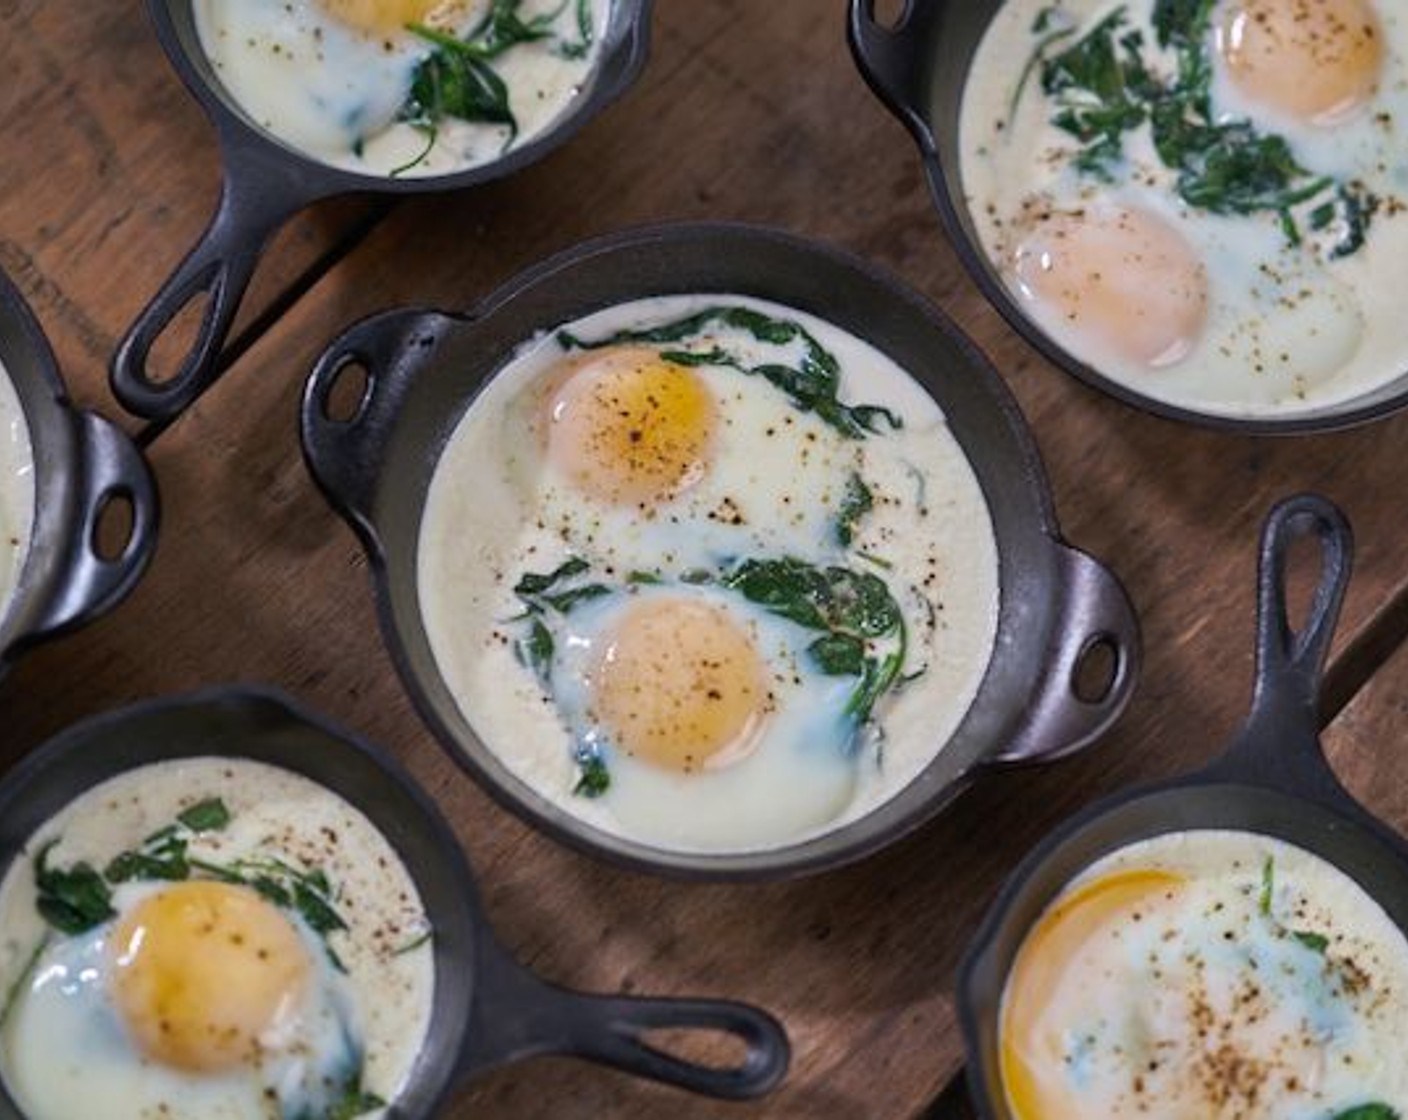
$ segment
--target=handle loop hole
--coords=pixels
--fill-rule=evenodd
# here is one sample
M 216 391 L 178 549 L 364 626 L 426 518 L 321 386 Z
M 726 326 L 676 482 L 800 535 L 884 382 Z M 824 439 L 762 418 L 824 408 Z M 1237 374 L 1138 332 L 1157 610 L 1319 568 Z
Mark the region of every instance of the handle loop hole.
M 1076 699 L 1085 704 L 1100 705 L 1110 698 L 1120 680 L 1123 670 L 1123 658 L 1116 637 L 1108 632 L 1094 635 L 1088 640 L 1078 655 L 1071 671 L 1071 690 Z
M 325 384 L 320 403 L 322 416 L 329 423 L 346 426 L 359 422 L 369 406 L 373 388 L 373 378 L 364 358 L 356 354 L 350 354 L 339 361 Z
M 148 385 L 155 387 L 167 386 L 176 382 L 208 332 L 211 312 L 212 294 L 208 286 L 192 289 L 183 303 L 162 321 L 154 325 L 155 332 L 143 360 L 141 376 Z
M 873 20 L 880 27 L 887 31 L 896 31 L 906 20 L 911 0 L 873 0 Z
M 752 1056 L 748 1041 L 736 1033 L 723 1028 L 695 1027 L 658 1027 L 641 1032 L 637 1040 L 641 1046 L 663 1057 L 720 1072 L 731 1072 L 747 1067 Z
M 110 491 L 101 498 L 92 519 L 89 546 L 93 554 L 100 560 L 107 563 L 116 563 L 124 557 L 132 544 L 136 530 L 136 514 L 135 497 L 129 489 L 122 487 Z
M 1292 655 L 1296 656 L 1300 653 L 1306 634 L 1322 611 L 1327 590 L 1322 583 L 1326 560 L 1323 547 L 1313 525 L 1306 525 L 1287 545 L 1278 575 Z

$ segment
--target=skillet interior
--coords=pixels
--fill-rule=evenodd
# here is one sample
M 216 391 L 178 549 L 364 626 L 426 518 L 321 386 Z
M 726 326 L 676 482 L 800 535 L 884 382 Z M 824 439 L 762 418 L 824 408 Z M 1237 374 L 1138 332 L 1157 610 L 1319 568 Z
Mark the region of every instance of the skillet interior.
M 398 1099 L 398 1116 L 428 1116 L 453 1079 L 469 1022 L 481 930 L 476 890 L 464 855 L 436 810 L 389 759 L 291 709 L 278 697 L 250 691 L 214 691 L 173 702 L 157 702 L 92 720 L 64 734 L 17 766 L 0 786 L 0 877 L 6 873 L 32 833 L 81 793 L 110 777 L 150 762 L 202 755 L 221 755 L 264 761 L 302 774 L 344 797 L 363 811 L 394 846 L 414 880 L 435 928 L 434 946 L 436 977 L 432 1018 L 427 1040 L 411 1074 L 408 1092 Z M 0 1088 L 0 1112 L 20 1116 L 10 1097 Z
M 35 507 L 31 538 L 11 607 L 0 626 L 0 660 L 4 659 L 17 641 L 39 629 L 67 570 L 69 542 L 80 514 L 76 471 L 79 449 L 72 415 L 63 403 L 65 395 L 47 343 L 9 280 L 0 274 L 0 360 L 16 390 L 28 428 L 34 462 Z
M 377 561 L 383 621 L 404 675 L 426 719 L 494 793 L 566 841 L 582 843 L 626 862 L 682 873 L 739 876 L 799 872 L 862 855 L 937 812 L 972 768 L 1010 741 L 1026 716 L 1025 707 L 1047 673 L 1066 591 L 1046 484 L 1033 444 L 1007 391 L 983 358 L 927 306 L 858 262 L 789 237 L 742 226 L 671 227 L 604 239 L 566 254 L 534 270 L 466 320 L 423 313 L 370 321 L 335 343 L 324 362 L 360 359 L 372 370 L 372 392 L 398 398 L 388 408 L 361 419 L 378 448 L 343 449 L 366 493 L 364 501 L 332 495 L 354 521 Z M 1000 559 L 1001 604 L 996 646 L 978 697 L 949 744 L 905 791 L 858 822 L 788 849 L 740 855 L 685 855 L 660 851 L 591 829 L 550 804 L 512 774 L 478 741 L 440 676 L 424 631 L 417 594 L 416 552 L 425 497 L 440 450 L 482 383 L 499 369 L 525 339 L 603 307 L 643 296 L 701 292 L 748 294 L 800 308 L 869 340 L 919 379 L 940 404 L 978 477 L 994 520 Z M 305 399 L 305 451 L 310 439 Z
M 193 0 L 148 0 L 149 8 L 165 50 L 187 86 L 206 109 L 225 144 L 242 152 L 251 147 L 273 150 L 288 161 L 290 212 L 320 194 L 371 190 L 388 193 L 417 193 L 466 187 L 506 175 L 538 159 L 577 132 L 593 116 L 625 91 L 643 67 L 648 49 L 650 0 L 612 0 L 611 14 L 597 47 L 597 62 L 564 113 L 543 130 L 501 157 L 449 175 L 394 178 L 339 169 L 311 158 L 260 127 L 226 91 L 202 47 L 196 27 Z
M 1004 319 L 1052 362 L 1093 387 L 1148 412 L 1208 427 L 1237 431 L 1288 433 L 1334 430 L 1379 418 L 1408 405 L 1408 373 L 1356 398 L 1292 416 L 1247 419 L 1209 414 L 1152 399 L 1099 372 L 1058 345 L 1021 309 L 983 249 L 962 188 L 960 168 L 960 116 L 964 87 L 983 34 L 1004 0 L 909 0 L 893 39 L 888 34 L 870 35 L 856 30 L 870 25 L 876 0 L 852 0 L 852 43 L 863 70 L 878 94 L 909 128 L 921 149 L 936 207 L 949 238 L 971 276 Z
M 1182 830 L 1229 829 L 1267 834 L 1316 854 L 1349 875 L 1380 904 L 1398 926 L 1408 931 L 1408 845 L 1351 805 L 1342 810 L 1262 786 L 1195 780 L 1136 796 L 1100 813 L 1031 857 L 1032 874 L 1025 878 L 1020 870 L 993 910 L 1002 912 L 1001 922 L 990 921 L 976 939 L 983 949 L 966 963 L 961 982 L 962 1025 L 969 1042 L 969 1083 L 990 1120 L 1008 1120 L 999 1066 L 998 1029 L 1000 998 L 1007 974 L 1026 935 L 1043 911 L 1073 878 L 1105 855 L 1138 841 Z

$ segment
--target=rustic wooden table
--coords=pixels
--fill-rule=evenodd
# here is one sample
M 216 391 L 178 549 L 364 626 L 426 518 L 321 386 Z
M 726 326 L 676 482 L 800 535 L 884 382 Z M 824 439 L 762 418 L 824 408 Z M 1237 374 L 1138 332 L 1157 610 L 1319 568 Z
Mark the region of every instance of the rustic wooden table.
M 981 300 L 939 230 L 911 141 L 863 87 L 845 46 L 843 0 L 699 0 L 658 4 L 650 64 L 640 84 L 566 148 L 508 181 L 470 192 L 382 205 L 354 199 L 319 205 L 292 222 L 266 253 L 220 380 L 168 429 L 141 431 L 164 496 L 164 527 L 156 560 L 134 596 L 99 623 L 28 655 L 0 686 L 7 762 L 74 720 L 130 701 L 238 679 L 270 682 L 397 753 L 448 813 L 478 872 L 492 923 L 523 960 L 556 981 L 591 991 L 722 995 L 756 1001 L 785 1019 L 796 1050 L 791 1077 L 773 1097 L 746 1105 L 717 1105 L 575 1061 L 541 1060 L 486 1076 L 456 1097 L 447 1116 L 885 1118 L 921 1115 L 962 1061 L 951 991 L 956 961 L 1004 875 L 1046 830 L 1077 807 L 1126 783 L 1170 775 L 1209 759 L 1245 712 L 1250 688 L 1255 540 L 1265 511 L 1279 496 L 1313 487 L 1342 504 L 1358 532 L 1357 564 L 1326 689 L 1327 744 L 1348 784 L 1400 826 L 1408 826 L 1408 779 L 1397 755 L 1408 654 L 1395 652 L 1408 629 L 1403 483 L 1408 414 L 1344 435 L 1276 441 L 1201 432 L 1141 414 L 1083 388 L 1034 355 Z M 498 808 L 444 755 L 414 715 L 377 633 L 363 553 L 309 482 L 296 441 L 296 399 L 313 356 L 352 319 L 394 304 L 467 307 L 529 263 L 590 236 L 649 221 L 722 217 L 770 224 L 838 244 L 892 270 L 955 318 L 1006 376 L 1040 441 L 1066 536 L 1117 570 L 1141 615 L 1147 652 L 1143 681 L 1124 720 L 1100 746 L 1067 763 L 984 781 L 920 834 L 854 867 L 800 882 L 748 887 L 687 885 L 623 873 L 559 847 Z M 216 198 L 220 170 L 210 129 L 163 59 L 139 0 L 93 4 L 0 0 L 0 266 L 20 285 L 52 340 L 74 398 L 117 418 L 105 371 L 118 336 L 202 229 Z

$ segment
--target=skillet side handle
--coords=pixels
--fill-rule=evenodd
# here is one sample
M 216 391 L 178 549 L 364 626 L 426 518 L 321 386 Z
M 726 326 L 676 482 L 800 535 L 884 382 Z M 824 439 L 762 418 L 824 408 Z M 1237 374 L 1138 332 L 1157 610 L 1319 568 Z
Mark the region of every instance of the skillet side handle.
M 1339 507 L 1317 494 L 1299 494 L 1274 506 L 1264 527 L 1260 547 L 1258 571 L 1257 663 L 1251 723 L 1283 713 L 1293 714 L 1301 725 L 1312 730 L 1318 727 L 1318 707 L 1321 678 L 1352 569 L 1353 540 L 1350 525 Z M 1294 630 L 1286 601 L 1286 572 L 1291 545 L 1299 538 L 1315 533 L 1321 552 L 1321 571 L 1302 629 Z
M 127 594 L 143 574 L 154 552 L 159 520 L 159 500 L 155 482 L 147 463 L 130 438 L 107 420 L 90 412 L 79 412 L 76 417 L 79 433 L 81 476 L 78 483 L 79 525 L 67 558 L 60 593 L 31 637 L 46 638 L 73 628 L 108 610 Z M 131 508 L 131 524 L 126 542 L 116 556 L 106 557 L 98 552 L 96 537 L 102 514 L 111 501 L 125 501 Z
M 922 81 L 925 70 L 925 46 L 915 27 L 916 0 L 908 0 L 894 27 L 887 29 L 878 22 L 875 15 L 876 0 L 851 0 L 848 18 L 848 40 L 858 69 L 878 98 L 904 123 L 927 151 L 933 149 L 934 141 L 928 125 L 917 110 L 924 96 Z
M 287 189 L 278 179 L 262 176 L 258 157 L 241 149 L 238 163 L 227 152 L 225 177 L 217 210 L 196 244 L 137 317 L 118 346 L 111 363 L 110 382 L 115 396 L 127 411 L 148 420 L 164 422 L 174 419 L 217 378 L 219 358 L 265 243 L 282 223 L 309 201 L 304 195 Z M 150 366 L 152 349 L 182 311 L 203 297 L 207 298 L 195 340 L 171 378 L 153 377 Z
M 502 947 L 486 936 L 479 955 L 467 1048 L 457 1073 L 464 1078 L 506 1063 L 546 1054 L 573 1056 L 711 1097 L 738 1100 L 754 1098 L 773 1090 L 785 1076 L 790 1060 L 790 1044 L 781 1023 L 763 1010 L 732 1001 L 595 996 L 569 991 L 544 982 L 515 961 Z M 644 1036 L 652 1030 L 692 1030 L 729 1033 L 746 1044 L 746 1055 L 737 1067 L 717 1068 L 690 1062 L 649 1045 Z
M 1074 753 L 1099 738 L 1123 714 L 1138 678 L 1142 652 L 1138 623 L 1127 593 L 1113 574 L 1091 556 L 1057 542 L 1065 597 L 1048 658 L 1050 667 L 1028 711 L 1026 720 L 1003 752 L 991 761 L 1004 764 L 1048 761 Z M 1108 685 L 1100 696 L 1087 699 L 1080 694 L 1075 683 L 1083 661 L 1096 649 L 1103 647 L 1113 661 Z
M 376 560 L 383 556 L 372 509 L 377 481 L 407 391 L 451 324 L 460 321 L 437 312 L 420 309 L 403 309 L 382 313 L 355 324 L 329 345 L 316 361 L 306 383 L 300 407 L 300 435 L 305 462 L 313 478 L 335 509 L 353 526 Z M 365 378 L 359 397 L 346 417 L 336 413 L 332 396 L 340 380 L 358 366 Z

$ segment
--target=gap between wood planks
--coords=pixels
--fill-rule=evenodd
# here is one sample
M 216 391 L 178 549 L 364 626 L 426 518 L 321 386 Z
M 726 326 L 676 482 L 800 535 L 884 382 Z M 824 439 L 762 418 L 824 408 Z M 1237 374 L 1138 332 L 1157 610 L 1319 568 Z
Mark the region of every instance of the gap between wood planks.
M 315 286 L 370 235 L 376 227 L 386 220 L 399 203 L 392 198 L 374 201 L 369 212 L 352 225 L 283 290 L 230 339 L 219 355 L 215 375 L 194 399 L 199 400 L 285 315 Z M 147 449 L 188 410 L 188 406 L 174 417 L 149 423 L 133 437 L 140 448 Z
M 1322 685 L 1319 711 L 1321 728 L 1327 726 L 1337 717 L 1374 675 L 1408 640 L 1408 584 L 1399 588 L 1328 666 Z

